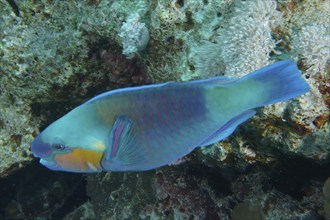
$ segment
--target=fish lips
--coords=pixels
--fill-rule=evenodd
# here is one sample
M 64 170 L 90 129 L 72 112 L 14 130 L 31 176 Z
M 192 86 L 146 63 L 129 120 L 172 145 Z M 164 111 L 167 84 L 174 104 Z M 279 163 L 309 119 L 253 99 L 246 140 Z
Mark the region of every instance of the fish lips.
M 42 136 L 38 135 L 31 144 L 30 147 L 30 148 L 32 152 L 35 157 L 44 158 L 50 156 L 52 153 L 52 147 L 48 144 L 43 142 L 41 137 Z
M 61 170 L 61 167 L 56 163 L 52 161 L 45 159 L 41 158 L 43 159 L 40 159 L 40 163 L 44 166 L 51 170 L 56 171 Z

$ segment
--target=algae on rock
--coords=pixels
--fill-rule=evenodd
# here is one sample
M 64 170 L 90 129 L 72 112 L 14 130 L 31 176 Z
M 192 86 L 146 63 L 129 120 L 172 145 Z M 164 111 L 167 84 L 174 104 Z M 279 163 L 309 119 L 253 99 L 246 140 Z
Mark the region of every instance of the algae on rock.
M 107 2 L 103 1 L 99 3 L 56 1 L 23 1 L 17 2 L 17 6 L 20 11 L 20 16 L 16 16 L 7 2 L 1 0 L 0 5 L 1 18 L 0 29 L 0 98 L 1 102 L 0 123 L 1 134 L 0 139 L 0 172 L 14 164 L 26 160 L 30 160 L 29 146 L 35 135 L 47 124 L 64 114 L 70 109 L 85 100 L 98 94 L 86 94 L 95 86 L 105 83 L 113 72 L 105 72 L 104 66 L 98 67 L 95 63 L 100 61 L 90 56 L 100 49 L 109 50 L 111 45 L 118 45 L 120 41 L 117 34 L 117 29 L 126 16 L 134 11 L 139 7 L 144 7 L 144 1 L 126 2 Z M 106 89 L 116 88 L 116 84 L 112 83 L 107 84 Z M 142 78 L 135 81 L 145 83 Z M 40 109 L 40 105 L 46 109 Z M 103 41 L 107 43 L 103 46 Z M 111 58 L 113 62 L 118 62 Z

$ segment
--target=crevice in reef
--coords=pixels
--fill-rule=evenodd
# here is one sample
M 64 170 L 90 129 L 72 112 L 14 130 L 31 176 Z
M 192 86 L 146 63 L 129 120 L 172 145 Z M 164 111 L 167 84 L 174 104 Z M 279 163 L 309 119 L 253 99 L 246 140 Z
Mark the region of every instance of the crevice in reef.
M 49 219 L 61 219 L 75 208 L 86 202 L 88 198 L 86 191 L 86 180 L 84 176 L 80 174 L 76 174 L 51 171 L 41 166 L 37 161 L 33 161 L 10 175 L 0 178 L 0 219 L 34 219 L 38 217 Z
M 328 155 L 328 159 L 321 163 L 315 162 L 314 160 L 305 158 L 300 156 L 292 155 L 279 155 L 276 164 L 264 171 L 269 177 L 271 182 L 275 188 L 285 194 L 287 194 L 296 199 L 301 200 L 304 196 L 303 188 L 308 185 L 315 180 L 323 182 L 326 177 L 330 175 L 330 155 Z

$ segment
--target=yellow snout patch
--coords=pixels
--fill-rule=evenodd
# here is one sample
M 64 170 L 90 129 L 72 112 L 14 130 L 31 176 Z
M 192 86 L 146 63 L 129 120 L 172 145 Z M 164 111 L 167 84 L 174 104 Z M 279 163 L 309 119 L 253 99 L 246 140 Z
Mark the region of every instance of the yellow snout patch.
M 80 148 L 75 148 L 72 152 L 65 154 L 57 154 L 54 159 L 63 169 L 68 171 L 85 172 L 94 172 L 101 171 L 102 169 L 100 165 L 100 164 L 103 154 L 102 152 L 92 151 L 94 150 L 88 150 Z

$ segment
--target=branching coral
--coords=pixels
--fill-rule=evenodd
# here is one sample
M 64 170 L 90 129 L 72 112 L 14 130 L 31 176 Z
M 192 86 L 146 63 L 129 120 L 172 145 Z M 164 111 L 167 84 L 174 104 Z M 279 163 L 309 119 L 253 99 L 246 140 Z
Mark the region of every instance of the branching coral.
M 224 63 L 226 67 L 225 72 L 225 76 L 235 77 L 239 77 L 269 64 L 269 55 L 276 45 L 275 41 L 272 37 L 272 29 L 281 24 L 281 13 L 276 10 L 276 2 L 272 0 L 260 0 L 256 1 L 238 1 L 234 8 L 233 14 L 225 28 L 217 30 L 219 35 L 216 39 L 217 43 L 213 45 L 213 48 L 206 45 L 200 47 L 201 54 L 206 54 L 209 50 L 208 62 L 204 62 L 205 66 L 201 65 L 200 58 L 197 61 L 197 65 L 198 71 L 203 72 L 207 71 L 214 72 L 214 67 L 209 63 Z M 212 66 L 210 70 L 208 70 L 208 66 Z
M 329 99 L 329 85 L 327 81 L 328 80 L 327 65 L 329 65 L 330 53 L 330 46 L 329 28 L 322 24 L 313 23 L 313 24 L 302 27 L 301 30 L 293 35 L 293 45 L 296 50 L 297 55 L 295 56 L 301 61 L 303 73 L 311 88 L 310 92 L 301 97 L 294 103 L 288 107 L 290 115 L 290 119 L 305 129 L 312 131 L 313 132 L 302 139 L 298 137 L 295 142 L 291 143 L 293 148 L 299 149 L 299 151 L 310 157 L 324 159 L 330 151 L 328 143 L 330 139 L 329 130 L 329 124 L 328 120 L 330 113 L 327 103 Z
M 209 42 L 206 42 L 201 46 L 196 49 L 195 50 L 196 54 L 195 58 L 195 62 L 196 72 L 198 76 L 205 77 L 210 77 L 215 76 L 224 75 L 226 67 L 222 58 L 220 55 L 222 51 L 222 47 L 217 44 Z
M 326 70 L 326 66 L 330 59 L 330 29 L 328 25 L 316 24 L 315 23 L 310 25 L 302 27 L 300 31 L 296 35 L 294 39 L 294 44 L 297 48 L 296 49 L 298 54 L 307 68 L 306 74 L 311 74 L 313 75 L 318 73 L 325 74 Z
M 275 41 L 272 37 L 272 28 L 281 23 L 281 13 L 276 10 L 276 2 L 272 0 L 260 0 L 256 1 L 248 1 L 237 4 L 233 17 L 230 21 L 228 26 L 219 37 L 218 40 L 222 46 L 222 56 L 226 65 L 226 76 L 241 76 L 269 64 L 269 54 L 276 47 Z

